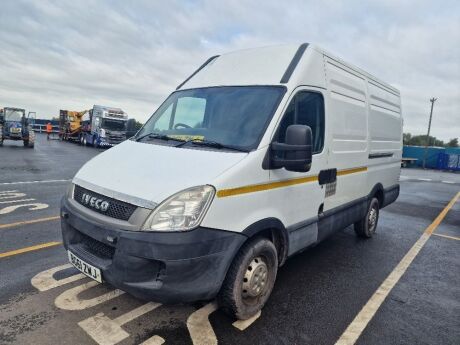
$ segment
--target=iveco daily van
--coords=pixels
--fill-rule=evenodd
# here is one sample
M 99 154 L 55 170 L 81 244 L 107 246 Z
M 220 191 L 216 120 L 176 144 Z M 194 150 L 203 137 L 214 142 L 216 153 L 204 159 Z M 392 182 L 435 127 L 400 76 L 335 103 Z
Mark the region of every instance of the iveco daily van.
M 134 137 L 90 160 L 76 175 L 62 203 L 62 232 L 69 259 L 83 273 L 100 282 L 106 282 L 141 298 L 166 303 L 187 302 L 217 298 L 223 309 L 240 319 L 248 318 L 264 306 L 274 286 L 278 268 L 291 256 L 321 241 L 336 231 L 352 224 L 358 236 L 372 237 L 376 230 L 380 210 L 398 197 L 402 141 L 402 122 L 399 90 L 313 45 L 301 44 L 250 49 L 211 57 L 170 95 Z

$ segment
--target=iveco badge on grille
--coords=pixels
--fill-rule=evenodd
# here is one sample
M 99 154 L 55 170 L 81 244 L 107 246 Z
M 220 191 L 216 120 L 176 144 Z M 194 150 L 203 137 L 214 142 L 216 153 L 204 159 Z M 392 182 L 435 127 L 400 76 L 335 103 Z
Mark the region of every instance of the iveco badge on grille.
M 81 199 L 82 204 L 84 204 L 101 211 L 104 212 L 109 208 L 109 202 L 97 198 L 90 195 L 86 193 L 83 193 Z

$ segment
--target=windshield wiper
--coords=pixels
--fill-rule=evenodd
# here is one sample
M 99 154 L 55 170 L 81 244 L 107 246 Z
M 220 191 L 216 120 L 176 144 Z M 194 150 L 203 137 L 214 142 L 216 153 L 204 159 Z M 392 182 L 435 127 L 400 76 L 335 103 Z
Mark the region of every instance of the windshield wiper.
M 248 153 L 248 151 L 240 148 L 229 145 L 226 145 L 215 141 L 203 140 L 191 140 L 187 142 L 189 142 L 193 144 L 193 145 L 210 147 L 218 149 L 226 149 L 233 150 L 235 151 Z
M 150 133 L 141 136 L 135 139 L 136 141 L 140 141 L 145 138 L 147 137 L 153 139 L 165 140 L 166 141 L 172 140 L 182 142 L 186 142 L 186 140 L 177 138 L 171 137 L 167 135 L 155 133 Z

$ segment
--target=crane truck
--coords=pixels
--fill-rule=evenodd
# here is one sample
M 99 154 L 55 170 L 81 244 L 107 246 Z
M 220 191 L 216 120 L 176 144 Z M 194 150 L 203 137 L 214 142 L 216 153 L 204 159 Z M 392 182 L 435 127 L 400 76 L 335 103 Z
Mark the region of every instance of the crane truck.
M 79 111 L 60 110 L 59 119 L 59 136 L 61 140 L 72 141 L 79 141 L 81 135 L 82 127 L 82 120 L 83 116 L 89 112 L 89 110 Z

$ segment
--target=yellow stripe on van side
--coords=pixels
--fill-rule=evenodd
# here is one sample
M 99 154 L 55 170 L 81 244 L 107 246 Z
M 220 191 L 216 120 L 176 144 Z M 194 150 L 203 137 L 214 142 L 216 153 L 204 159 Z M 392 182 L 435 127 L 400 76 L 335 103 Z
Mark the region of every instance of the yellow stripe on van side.
M 318 181 L 318 176 L 308 176 L 306 177 L 298 178 L 279 181 L 267 183 L 250 185 L 246 186 L 239 187 L 219 190 L 216 194 L 218 198 L 233 196 L 237 195 L 263 191 L 295 185 L 300 184 Z M 367 171 L 367 167 L 361 167 L 357 168 L 348 169 L 337 172 L 338 176 Z
M 337 172 L 337 176 L 341 176 L 351 174 L 360 172 L 364 172 L 368 170 L 368 168 L 366 167 L 360 167 L 356 168 L 348 169 L 341 170 Z
M 251 185 L 240 187 L 220 190 L 216 193 L 219 198 L 243 194 L 268 190 L 272 189 L 285 187 L 315 181 L 319 180 L 317 176 L 309 176 L 305 177 L 285 180 L 268 183 Z

